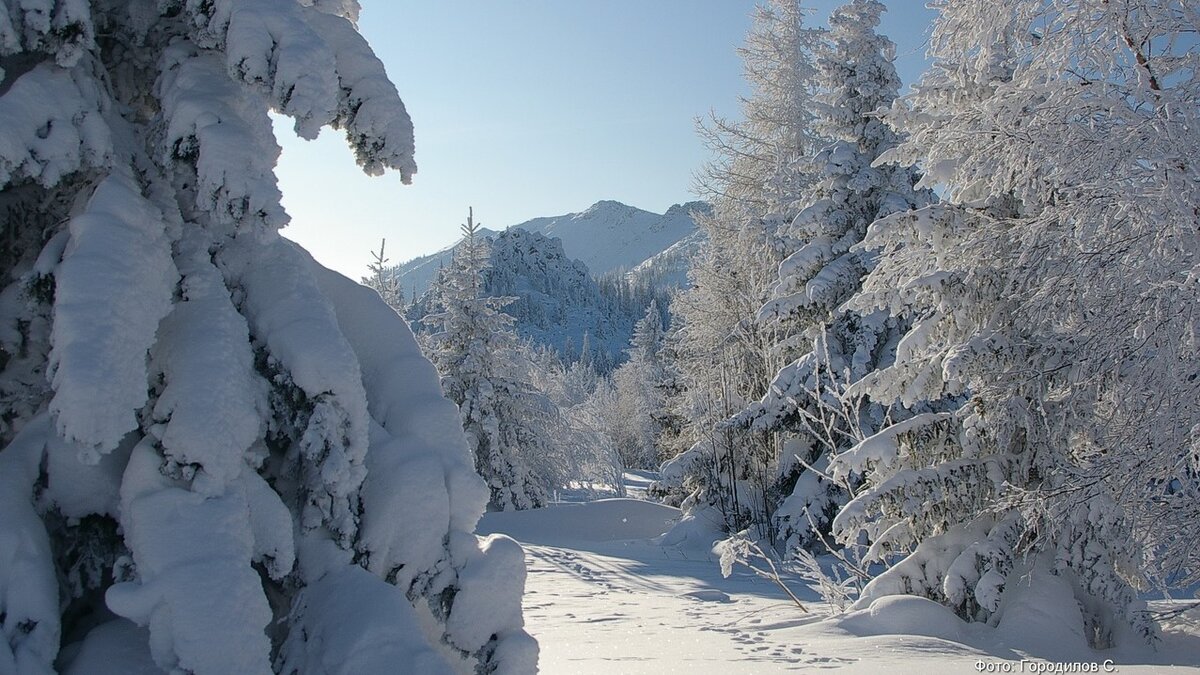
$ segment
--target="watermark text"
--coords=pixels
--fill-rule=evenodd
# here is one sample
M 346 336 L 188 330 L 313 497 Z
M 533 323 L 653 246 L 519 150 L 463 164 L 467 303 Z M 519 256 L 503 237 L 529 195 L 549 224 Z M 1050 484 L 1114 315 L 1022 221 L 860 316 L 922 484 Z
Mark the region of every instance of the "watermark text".
M 982 673 L 995 673 L 999 674 L 1016 673 L 1052 674 L 1081 673 L 1111 673 L 1118 672 L 1114 662 L 1110 659 L 1099 662 L 1058 662 L 1024 659 L 1017 661 L 999 660 L 987 661 L 981 659 L 975 662 L 975 671 Z

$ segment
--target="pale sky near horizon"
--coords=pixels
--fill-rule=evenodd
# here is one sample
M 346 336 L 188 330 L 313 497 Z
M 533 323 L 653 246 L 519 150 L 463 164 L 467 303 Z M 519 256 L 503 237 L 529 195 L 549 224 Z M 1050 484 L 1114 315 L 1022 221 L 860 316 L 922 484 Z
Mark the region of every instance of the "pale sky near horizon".
M 483 225 L 498 229 L 535 217 L 580 211 L 605 198 L 661 213 L 673 204 L 692 200 L 692 175 L 710 156 L 695 132 L 694 120 L 711 112 L 736 118 L 739 96 L 748 93 L 736 52 L 750 26 L 751 0 L 607 0 L 600 2 L 537 0 L 431 2 L 416 0 L 363 0 L 359 27 L 380 57 L 414 121 L 418 170 L 411 185 L 403 186 L 395 174 L 368 178 L 357 168 L 340 132 L 326 129 L 315 142 L 297 139 L 286 120 L 275 125 L 283 153 L 277 175 L 292 222 L 283 233 L 302 244 L 323 264 L 356 279 L 365 274 L 371 253 L 386 236 L 388 258 L 395 264 L 453 244 L 470 205 Z M 923 71 L 928 29 L 934 15 L 921 0 L 884 0 L 890 9 L 880 30 L 897 43 L 897 67 L 906 86 Z M 821 24 L 840 0 L 809 0 L 815 24 Z

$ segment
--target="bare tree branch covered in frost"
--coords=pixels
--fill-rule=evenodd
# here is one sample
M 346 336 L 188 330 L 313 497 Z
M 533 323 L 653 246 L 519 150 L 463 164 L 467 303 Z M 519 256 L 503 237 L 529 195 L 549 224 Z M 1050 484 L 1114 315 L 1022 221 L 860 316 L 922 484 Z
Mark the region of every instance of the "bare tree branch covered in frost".
M 838 514 L 834 529 L 845 542 L 869 536 L 876 554 L 901 553 L 908 556 L 865 588 L 860 605 L 887 594 L 914 593 L 942 601 L 967 619 L 1003 624 L 1006 593 L 1044 574 L 1079 603 L 1079 628 L 1094 646 L 1111 645 L 1125 625 L 1152 640 L 1156 629 L 1135 592 L 1146 585 L 1196 582 L 1199 517 L 1200 389 L 1198 342 L 1200 158 L 1200 53 L 1194 48 L 1200 17 L 1190 3 L 1173 0 L 957 0 L 932 3 L 941 11 L 932 39 L 933 68 L 886 119 L 907 139 L 878 161 L 922 166 L 927 184 L 945 185 L 945 203 L 884 218 L 870 227 L 860 250 L 876 252 L 878 262 L 849 306 L 862 313 L 884 310 L 911 323 L 891 364 L 855 384 L 879 403 L 915 404 L 957 394 L 967 401 L 958 409 L 921 414 L 882 429 L 833 461 L 836 476 L 864 476 L 866 488 Z
M 557 409 L 557 417 L 544 431 L 554 455 L 560 457 L 563 470 L 557 485 L 583 490 L 592 495 L 608 495 L 625 496 L 623 480 L 624 467 L 613 437 L 612 410 L 616 408 L 613 388 L 604 377 L 598 375 L 587 360 L 566 364 L 553 349 L 532 350 L 530 380 L 535 389 L 544 393 Z
M 415 170 L 411 122 L 381 65 L 355 28 L 357 1 L 226 0 L 4 0 L 0 8 L 0 213 L 4 213 L 0 318 L 0 673 L 180 673 L 531 672 L 537 646 L 522 629 L 523 554 L 512 540 L 472 535 L 488 494 L 474 472 L 455 412 L 402 320 L 371 291 L 321 267 L 277 232 L 287 222 L 273 172 L 278 155 L 268 110 L 289 116 L 306 139 L 328 125 L 344 131 L 362 169 L 373 175 L 392 168 L 406 183 Z

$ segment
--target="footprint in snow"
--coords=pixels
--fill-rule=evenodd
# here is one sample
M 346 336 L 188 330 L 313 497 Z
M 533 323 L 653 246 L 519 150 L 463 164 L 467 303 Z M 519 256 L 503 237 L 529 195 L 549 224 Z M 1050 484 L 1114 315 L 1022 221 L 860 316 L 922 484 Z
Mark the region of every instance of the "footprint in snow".
M 728 603 L 732 602 L 731 598 L 725 593 L 721 591 L 713 589 L 706 589 L 689 592 L 682 595 L 688 597 L 698 601 L 713 602 Z

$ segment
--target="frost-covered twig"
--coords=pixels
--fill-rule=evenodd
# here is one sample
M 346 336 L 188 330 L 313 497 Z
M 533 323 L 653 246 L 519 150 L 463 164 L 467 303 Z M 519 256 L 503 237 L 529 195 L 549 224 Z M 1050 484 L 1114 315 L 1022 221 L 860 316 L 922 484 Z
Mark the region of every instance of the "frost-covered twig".
M 727 578 L 732 574 L 734 564 L 744 565 L 758 576 L 773 582 L 783 590 L 802 612 L 808 613 L 808 610 L 782 579 L 778 568 L 773 561 L 758 545 L 747 538 L 745 532 L 741 532 L 722 542 L 717 545 L 720 553 L 720 563 L 722 575 Z M 763 569 L 753 564 L 755 559 L 763 560 L 769 569 Z
M 812 553 L 804 549 L 797 549 L 794 560 L 796 571 L 802 579 L 814 583 L 817 592 L 831 609 L 838 613 L 842 613 L 859 592 L 858 581 L 853 574 L 843 576 L 837 571 L 838 567 L 834 565 L 832 573 L 826 572 Z
M 1156 611 L 1152 612 L 1156 619 L 1161 621 L 1163 619 L 1175 617 L 1187 613 L 1200 607 L 1200 601 L 1183 606 L 1161 611 Z
M 861 566 L 861 562 L 851 561 L 845 554 L 846 548 L 838 549 L 821 532 L 809 512 L 808 516 L 811 530 L 826 549 L 856 580 L 856 590 L 861 591 L 863 585 L 871 580 L 871 574 Z

